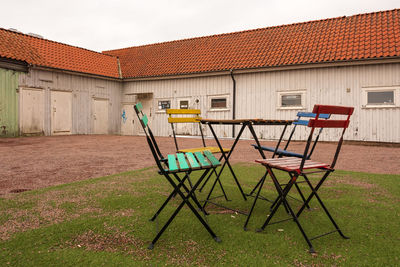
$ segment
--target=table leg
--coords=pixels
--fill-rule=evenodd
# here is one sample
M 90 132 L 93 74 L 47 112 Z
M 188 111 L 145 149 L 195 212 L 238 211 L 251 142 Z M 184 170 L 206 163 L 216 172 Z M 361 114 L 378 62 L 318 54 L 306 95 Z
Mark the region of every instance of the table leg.
M 253 127 L 251 123 L 250 122 L 248 126 L 251 133 L 258 147 L 258 150 L 260 154 L 263 159 L 266 159 L 266 157 L 262 149 L 261 150 L 261 145 L 257 136 Z
M 226 164 L 228 167 L 233 176 L 236 183 L 245 201 L 246 200 L 247 200 L 246 196 L 229 162 L 229 159 L 237 143 L 247 124 L 243 124 L 231 148 L 227 156 L 223 149 L 223 148 L 211 124 L 208 124 L 212 133 L 221 152 L 224 159 L 224 163 L 221 168 L 217 176 L 217 179 L 219 179 Z

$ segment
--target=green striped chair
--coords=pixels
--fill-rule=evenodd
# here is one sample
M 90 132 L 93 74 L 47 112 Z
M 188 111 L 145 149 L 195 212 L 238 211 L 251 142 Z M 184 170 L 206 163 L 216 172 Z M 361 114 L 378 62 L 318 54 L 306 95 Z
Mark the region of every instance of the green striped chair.
M 198 212 L 194 205 L 198 207 L 202 212 L 204 216 L 207 215 L 196 197 L 194 192 L 210 171 L 215 171 L 215 168 L 221 165 L 220 161 L 208 150 L 192 152 L 171 154 L 164 157 L 159 148 L 152 132 L 148 124 L 148 118 L 143 112 L 143 107 L 140 102 L 133 106 L 143 129 L 150 149 L 159 170 L 159 174 L 164 176 L 168 182 L 172 185 L 173 190 L 158 210 L 149 221 L 154 221 L 174 195 L 178 195 L 182 198 L 181 202 L 173 213 L 152 241 L 148 248 L 152 249 L 157 241 L 182 208 L 186 204 L 209 233 L 213 237 L 216 242 L 221 242 L 203 217 Z M 189 175 L 195 171 L 202 171 L 201 177 L 193 185 L 189 179 Z M 190 183 L 188 187 L 185 183 L 186 180 Z

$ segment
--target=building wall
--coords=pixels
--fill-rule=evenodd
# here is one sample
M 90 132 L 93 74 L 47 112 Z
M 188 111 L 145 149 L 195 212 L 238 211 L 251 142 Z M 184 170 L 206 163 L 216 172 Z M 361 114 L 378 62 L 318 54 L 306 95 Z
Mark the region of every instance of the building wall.
M 304 92 L 304 106 L 303 111 L 311 111 L 314 104 L 323 104 L 353 106 L 355 110 L 350 126 L 344 137 L 349 140 L 389 142 L 400 142 L 400 63 L 389 64 L 348 66 L 264 72 L 258 72 L 246 74 L 234 74 L 237 83 L 236 118 L 294 119 L 299 109 L 281 109 L 278 104 L 279 94 L 283 92 Z M 126 102 L 136 102 L 144 93 L 152 94 L 152 128 L 156 135 L 165 136 L 172 134 L 167 121 L 167 115 L 157 110 L 158 100 L 171 99 L 171 108 L 178 108 L 178 99 L 191 99 L 190 108 L 201 108 L 203 117 L 232 119 L 232 90 L 233 82 L 229 75 L 215 76 L 179 79 L 124 82 L 122 100 Z M 371 108 L 365 107 L 366 101 L 365 91 L 369 89 L 382 88 L 395 88 L 395 106 Z M 282 128 L 277 126 L 257 126 L 256 131 L 259 136 L 266 139 L 274 139 L 278 138 Z M 217 95 L 228 95 L 228 109 L 223 111 L 210 111 L 210 97 Z M 215 126 L 220 136 L 232 136 L 232 126 Z M 333 140 L 339 133 L 326 132 L 321 138 L 326 141 Z M 307 131 L 297 131 L 295 138 L 304 140 Z M 242 137 L 251 137 L 247 130 Z M 194 102 L 199 98 L 199 103 Z M 192 133 L 196 134 L 193 127 Z
M 122 95 L 123 102 L 134 102 L 141 101 L 142 95 L 148 94 L 152 94 L 152 101 L 150 125 L 155 135 L 160 136 L 167 136 L 172 135 L 171 127 L 167 121 L 168 115 L 163 111 L 158 111 L 158 101 L 165 100 L 171 100 L 171 108 L 178 108 L 178 101 L 189 99 L 190 108 L 201 109 L 203 118 L 231 119 L 231 108 L 221 111 L 210 111 L 207 105 L 209 96 L 230 95 L 232 90 L 232 79 L 228 76 L 213 76 L 215 77 L 200 78 L 178 79 L 134 82 L 128 82 L 124 83 L 123 96 Z M 224 136 L 231 136 L 231 126 L 222 126 L 218 128 L 218 133 Z M 198 125 L 190 125 L 191 134 L 199 134 Z M 207 128 L 202 128 L 210 135 Z M 139 128 L 139 123 L 135 123 Z M 182 125 L 182 127 L 187 127 L 187 125 Z M 198 103 L 195 102 L 198 98 Z
M 72 93 L 72 121 L 71 134 L 93 134 L 93 103 L 94 99 L 108 99 L 109 103 L 108 112 L 108 134 L 119 134 L 120 130 L 121 89 L 122 87 L 121 82 L 97 78 L 83 76 L 58 72 L 35 69 L 31 69 L 28 73 L 19 75 L 19 85 L 20 91 L 26 89 L 33 88 L 31 89 L 43 90 L 44 94 L 44 135 L 52 135 L 52 130 L 51 125 L 52 121 L 51 98 L 51 92 L 59 91 Z
M 9 70 L 0 68 L 0 136 L 18 136 L 18 99 L 17 95 L 18 83 L 19 72 L 13 70 Z

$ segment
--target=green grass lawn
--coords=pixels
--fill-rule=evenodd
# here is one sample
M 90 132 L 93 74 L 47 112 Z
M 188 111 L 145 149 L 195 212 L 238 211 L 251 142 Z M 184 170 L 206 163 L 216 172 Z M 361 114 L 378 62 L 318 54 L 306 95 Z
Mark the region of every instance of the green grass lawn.
M 345 240 L 335 233 L 313 241 L 317 254 L 309 254 L 307 245 L 293 220 L 269 226 L 261 233 L 256 233 L 255 229 L 260 227 L 267 217 L 269 204 L 259 200 L 247 232 L 243 231 L 245 216 L 225 211 L 209 204 L 207 210 L 211 213 L 207 218 L 209 224 L 221 239 L 221 243 L 215 242 L 187 207 L 182 210 L 151 251 L 146 247 L 156 234 L 156 229 L 162 226 L 180 202 L 178 197 L 171 202 L 155 222 L 147 221 L 170 193 L 171 188 L 163 176 L 158 175 L 154 167 L 85 181 L 7 196 L 0 199 L 0 265 L 22 266 L 129 265 L 229 265 L 251 266 L 282 265 L 312 266 L 316 265 L 365 266 L 394 266 L 400 262 L 400 175 L 386 175 L 338 171 L 333 173 L 319 193 L 344 233 L 352 239 Z M 332 226 L 315 199 L 311 203 L 313 210 L 304 212 L 299 219 L 311 237 L 330 230 Z M 250 191 L 264 171 L 262 167 L 251 164 L 236 164 L 234 168 L 246 191 Z M 244 211 L 249 211 L 253 199 L 243 201 L 228 171 L 222 179 L 231 201 L 227 203 L 221 198 L 219 202 Z M 275 195 L 270 178 L 262 194 L 273 199 Z M 287 217 L 284 210 L 280 207 L 276 219 Z M 203 192 L 197 196 L 203 200 L 207 193 Z M 297 208 L 301 204 L 293 200 L 292 205 Z M 286 177 L 280 175 L 285 182 Z

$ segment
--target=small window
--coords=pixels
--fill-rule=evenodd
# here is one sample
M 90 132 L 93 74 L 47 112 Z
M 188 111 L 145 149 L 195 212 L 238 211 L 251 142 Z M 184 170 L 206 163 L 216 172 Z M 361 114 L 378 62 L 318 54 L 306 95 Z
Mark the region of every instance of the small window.
M 387 108 L 400 107 L 400 87 L 390 86 L 385 87 L 368 87 L 362 89 L 362 102 L 363 108 Z
M 370 105 L 394 105 L 394 91 L 392 90 L 390 91 L 371 91 L 367 92 L 367 104 Z
M 227 98 L 212 98 L 211 101 L 211 108 L 214 109 L 218 109 L 227 108 Z
M 301 106 L 301 101 L 302 95 L 300 94 L 297 94 L 293 95 L 282 95 L 281 98 L 281 106 L 284 107 L 296 107 Z
M 283 92 L 278 92 L 278 108 L 285 109 L 301 109 L 305 107 L 305 91 L 281 91 Z
M 182 100 L 178 103 L 180 103 L 179 105 L 180 109 L 188 109 L 189 107 L 189 101 L 187 100 Z
M 162 101 L 158 101 L 158 110 L 163 110 L 168 109 L 172 106 L 170 105 L 171 101 L 169 100 L 160 100 Z

